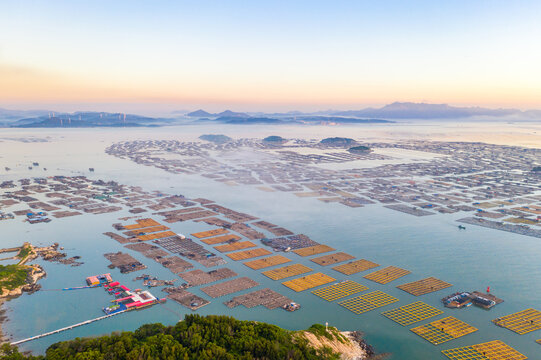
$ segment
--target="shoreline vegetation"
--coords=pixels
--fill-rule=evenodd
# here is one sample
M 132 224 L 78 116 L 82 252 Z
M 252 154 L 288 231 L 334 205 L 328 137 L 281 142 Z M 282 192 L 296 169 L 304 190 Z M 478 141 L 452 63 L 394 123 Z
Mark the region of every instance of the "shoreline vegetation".
M 9 341 L 2 332 L 2 323 L 6 320 L 5 311 L 2 307 L 5 301 L 21 296 L 24 292 L 31 294 L 41 289 L 41 285 L 37 281 L 47 275 L 43 267 L 37 264 L 27 264 L 39 257 L 47 261 L 56 261 L 68 264 L 73 264 L 74 260 L 69 259 L 65 260 L 66 254 L 57 251 L 59 245 L 58 243 L 45 247 L 34 247 L 32 244 L 25 242 L 22 246 L 9 248 L 0 249 L 0 260 L 18 260 L 16 264 L 0 265 L 0 343 Z M 16 253 L 16 255 L 9 257 L 3 257 L 2 254 L 11 253 Z
M 359 332 L 340 332 L 336 328 L 315 324 L 305 331 L 289 331 L 274 325 L 255 321 L 242 321 L 231 317 L 212 315 L 207 316 L 193 315 L 186 315 L 183 320 L 172 326 L 165 326 L 159 323 L 144 325 L 132 332 L 115 332 L 106 336 L 80 338 L 51 344 L 45 354 L 37 356 L 19 353 L 16 347 L 6 344 L 0 346 L 0 358 L 8 360 L 21 360 L 25 359 L 36 360 L 83 359 L 161 359 L 208 360 L 221 359 L 228 360 L 239 359 L 243 360 L 256 359 L 357 360 L 382 359 L 381 355 L 374 357 L 374 351 L 363 339 Z

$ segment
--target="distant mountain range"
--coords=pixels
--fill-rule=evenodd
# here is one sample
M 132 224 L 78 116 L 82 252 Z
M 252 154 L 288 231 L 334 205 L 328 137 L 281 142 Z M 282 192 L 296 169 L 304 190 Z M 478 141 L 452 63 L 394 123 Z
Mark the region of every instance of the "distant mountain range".
M 100 112 L 55 113 L 47 110 L 9 110 L 0 108 L 0 127 L 45 127 L 49 128 L 62 127 L 120 127 L 178 125 L 196 122 L 248 125 L 253 124 L 350 124 L 389 123 L 397 120 L 412 119 L 428 119 L 435 120 L 475 118 L 479 119 L 524 120 L 541 120 L 541 110 L 535 110 L 523 111 L 511 108 L 491 109 L 479 107 L 457 107 L 444 104 L 436 104 L 401 102 L 396 102 L 379 108 L 367 108 L 359 110 L 330 110 L 307 113 L 292 111 L 283 113 L 247 112 L 236 112 L 228 110 L 218 113 L 211 113 L 201 109 L 192 112 L 180 111 L 172 111 L 169 118 L 156 118 L 131 114 Z
M 207 117 L 217 117 L 215 118 L 222 117 L 251 117 L 248 114 L 240 112 L 235 112 L 228 110 L 226 110 L 220 113 L 217 113 L 213 114 L 200 109 L 193 112 L 187 113 L 186 116 L 191 117 L 200 117 L 198 118 Z
M 359 110 L 331 110 L 306 113 L 295 111 L 284 113 L 266 113 L 262 112 L 248 113 L 241 113 L 228 110 L 221 113 L 213 114 L 202 110 L 198 110 L 187 114 L 187 116 L 198 118 L 212 118 L 215 120 L 222 118 L 240 117 L 245 118 L 270 118 L 287 119 L 295 121 L 325 121 L 348 122 L 357 122 L 360 120 L 379 120 L 418 119 L 457 119 L 475 117 L 514 117 L 528 119 L 537 118 L 541 118 L 541 110 L 535 110 L 522 111 L 518 109 L 508 108 L 493 109 L 478 107 L 457 107 L 444 104 L 412 103 L 413 102 L 395 102 L 379 108 L 367 108 Z M 349 121 L 344 118 L 357 118 Z M 321 117 L 316 119 L 317 115 Z
M 50 114 L 20 119 L 10 124 L 10 127 L 29 128 L 46 128 L 69 127 L 75 128 L 88 127 L 125 127 L 148 126 L 155 125 L 160 119 L 153 118 L 130 114 L 99 112 L 74 112 L 76 113 L 56 114 Z
M 498 117 L 523 114 L 525 113 L 517 109 L 492 109 L 477 107 L 456 107 L 445 104 L 432 104 L 404 102 L 397 102 L 378 108 L 368 108 L 360 110 L 336 111 L 331 111 L 329 115 L 364 117 L 376 117 L 388 119 L 439 119 L 462 118 L 478 116 Z M 540 111 L 537 115 L 541 115 Z

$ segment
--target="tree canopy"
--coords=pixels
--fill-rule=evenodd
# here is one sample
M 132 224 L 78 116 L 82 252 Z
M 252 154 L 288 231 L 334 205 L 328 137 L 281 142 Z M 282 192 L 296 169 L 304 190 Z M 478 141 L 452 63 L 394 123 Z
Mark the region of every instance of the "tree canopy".
M 0 358 L 7 360 L 21 360 L 25 359 L 40 360 L 58 360 L 62 359 L 85 360 L 140 360 L 155 359 L 172 360 L 176 359 L 189 360 L 282 360 L 286 359 L 329 360 L 339 359 L 339 355 L 332 352 L 329 348 L 315 349 L 309 346 L 307 341 L 293 332 L 282 329 L 274 325 L 251 321 L 242 321 L 226 316 L 212 316 L 186 315 L 185 319 L 172 326 L 167 326 L 157 323 L 144 325 L 132 332 L 113 333 L 106 336 L 87 338 L 79 338 L 53 344 L 46 350 L 45 356 L 23 355 L 7 344 L 0 348 Z

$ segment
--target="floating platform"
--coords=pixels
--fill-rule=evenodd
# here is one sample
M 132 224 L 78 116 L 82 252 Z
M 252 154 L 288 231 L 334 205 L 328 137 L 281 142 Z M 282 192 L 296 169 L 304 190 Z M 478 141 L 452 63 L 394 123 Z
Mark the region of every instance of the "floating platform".
M 137 229 L 133 230 L 128 230 L 127 232 L 123 233 L 128 236 L 132 236 L 143 235 L 149 233 L 157 232 L 162 231 L 169 230 L 170 228 L 164 225 L 157 225 L 159 226 L 155 226 L 146 228 Z
M 482 307 L 486 309 L 490 309 L 492 307 L 496 305 L 504 302 L 504 300 L 497 297 L 491 294 L 487 293 L 483 293 L 478 291 L 475 291 L 471 293 L 472 297 L 472 300 L 474 305 Z M 494 302 L 494 305 L 490 305 L 486 304 L 482 301 L 478 301 L 484 299 Z
M 527 357 L 501 341 L 496 340 L 490 342 L 478 344 L 470 346 L 451 349 L 442 351 L 443 354 L 452 360 L 522 360 L 527 359 Z
M 257 249 L 241 251 L 225 255 L 227 256 L 233 260 L 236 261 L 244 260 L 257 257 L 273 254 L 270 251 L 262 248 L 257 248 Z
M 284 264 L 293 261 L 281 255 L 276 255 L 264 258 L 246 262 L 243 264 L 254 270 L 257 270 L 278 265 Z
M 312 293 L 328 301 L 333 301 L 339 299 L 364 291 L 368 290 L 368 287 L 351 280 L 347 280 L 345 281 L 312 291 Z
M 313 271 L 313 269 L 301 264 L 295 264 L 263 272 L 262 274 L 274 280 L 279 280 L 293 276 L 299 275 Z
M 412 324 L 444 313 L 443 311 L 429 305 L 423 302 L 419 301 L 398 308 L 383 312 L 382 311 L 382 315 L 398 323 L 403 326 L 407 326 Z
M 171 256 L 169 257 L 164 257 L 155 260 L 158 262 L 164 267 L 168 269 L 173 273 L 178 275 L 180 273 L 190 269 L 194 267 L 191 263 L 177 256 Z
M 236 242 L 233 242 L 229 244 L 219 245 L 214 247 L 216 250 L 223 253 L 228 252 L 245 249 L 252 248 L 256 247 L 258 245 L 256 245 L 250 241 L 240 241 Z
M 313 255 L 315 255 L 332 251 L 333 251 L 337 250 L 327 245 L 314 245 L 316 246 L 311 246 L 294 250 L 292 251 L 296 254 L 300 256 L 305 257 Z
M 339 252 L 337 253 L 331 254 L 311 259 L 311 261 L 322 266 L 327 266 L 335 264 L 341 262 L 349 260 L 356 258 L 355 257 L 349 254 L 343 252 Z
M 228 301 L 223 303 L 228 307 L 233 308 L 242 305 L 248 308 L 252 308 L 259 305 L 262 305 L 267 308 L 272 310 L 286 305 L 292 303 L 292 300 L 268 288 L 259 290 L 235 297 Z
M 237 276 L 237 273 L 227 268 L 221 268 L 216 270 L 212 270 L 208 272 L 205 272 L 199 269 L 183 273 L 178 274 L 178 276 L 185 280 L 190 286 L 196 286 L 206 284 L 217 281 Z
M 370 311 L 399 301 L 400 300 L 392 296 L 381 291 L 375 291 L 373 292 L 356 297 L 340 302 L 338 304 L 357 314 L 361 314 Z
M 410 271 L 398 267 L 392 266 L 387 267 L 363 276 L 367 279 L 375 282 L 381 284 L 386 284 L 399 278 L 411 273 Z
M 492 320 L 493 323 L 501 327 L 506 328 L 520 335 L 521 335 L 537 330 L 541 329 L 541 312 L 534 309 L 530 308 L 525 310 L 505 316 Z
M 119 269 L 121 273 L 127 273 L 144 269 L 147 267 L 141 263 L 130 255 L 122 252 L 118 252 L 116 253 L 107 253 L 103 256 L 108 259 L 111 263 L 110 267 L 115 267 Z
M 160 232 L 151 234 L 141 235 L 137 236 L 138 239 L 142 241 L 146 241 L 159 239 L 176 236 L 177 234 L 171 231 L 167 231 L 163 232 Z
M 132 230 L 144 228 L 149 227 L 158 226 L 161 224 L 156 221 L 152 219 L 148 218 L 144 218 L 146 219 L 142 219 L 136 220 L 136 224 L 126 225 L 122 226 L 128 230 Z
M 441 300 L 445 307 L 452 308 L 460 308 L 467 307 L 473 305 L 486 309 L 490 309 L 496 305 L 501 303 L 504 301 L 491 294 L 488 294 L 476 291 L 472 292 L 458 292 L 445 297 Z
M 217 228 L 219 229 L 215 229 L 201 232 L 196 233 L 192 233 L 191 235 L 199 239 L 210 237 L 218 235 L 222 235 L 228 233 L 229 231 L 225 229 L 221 228 Z
M 111 232 L 105 232 L 104 235 L 108 236 L 113 239 L 117 241 L 122 244 L 133 242 L 132 240 L 124 237 L 115 233 Z
M 333 267 L 332 269 L 346 275 L 351 275 L 371 269 L 380 266 L 379 264 L 363 259 L 354 261 Z
M 466 323 L 451 316 L 417 327 L 410 330 L 435 345 L 437 345 L 469 334 L 478 330 L 478 329 Z
M 255 281 L 246 277 L 242 277 L 240 278 L 231 280 L 217 284 L 201 288 L 200 290 L 206 294 L 213 298 L 219 297 L 251 288 L 260 285 Z
M 194 311 L 210 303 L 210 301 L 193 294 L 185 289 L 177 288 L 170 288 L 163 290 L 169 292 L 168 298 Z
M 297 292 L 303 291 L 322 285 L 335 281 L 336 279 L 322 273 L 317 273 L 309 275 L 303 277 L 287 281 L 282 283 L 285 286 Z
M 234 234 L 227 234 L 219 236 L 215 237 L 207 238 L 200 240 L 204 243 L 208 245 L 213 245 L 226 242 L 237 241 L 243 239 L 239 236 Z
M 409 283 L 403 284 L 396 287 L 415 296 L 418 296 L 438 291 L 452 286 L 452 284 L 446 282 L 433 277 L 428 278 Z

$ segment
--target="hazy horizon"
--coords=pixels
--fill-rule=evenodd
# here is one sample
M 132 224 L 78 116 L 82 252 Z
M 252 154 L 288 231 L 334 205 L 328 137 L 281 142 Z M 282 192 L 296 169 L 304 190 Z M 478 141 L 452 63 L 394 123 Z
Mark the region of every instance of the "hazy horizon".
M 143 2 L 50 2 L 3 2 L 0 9 L 0 107 L 56 109 L 60 111 L 116 109 L 120 111 L 194 110 L 200 108 L 216 111 L 227 109 L 238 111 L 272 111 L 342 109 L 355 109 L 403 101 L 452 104 L 458 106 L 509 107 L 521 109 L 541 108 L 541 51 L 534 45 L 541 36 L 538 20 L 541 4 L 534 1 L 512 2 L 494 1 L 439 3 L 427 1 L 374 3 L 353 1 L 333 2 L 314 1 L 245 3 L 241 1 L 163 2 L 159 7 Z

